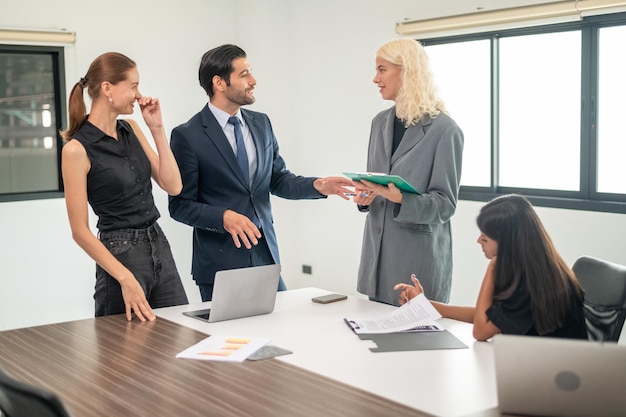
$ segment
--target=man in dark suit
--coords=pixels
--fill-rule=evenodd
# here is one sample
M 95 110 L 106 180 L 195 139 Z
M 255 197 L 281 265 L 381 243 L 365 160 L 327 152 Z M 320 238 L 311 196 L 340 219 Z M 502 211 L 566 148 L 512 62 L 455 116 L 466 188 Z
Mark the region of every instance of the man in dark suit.
M 344 187 L 354 185 L 347 178 L 337 177 L 318 178 L 297 176 L 289 171 L 279 152 L 279 148 L 267 115 L 240 108 L 256 101 L 253 92 L 256 83 L 244 51 L 235 45 L 222 45 L 203 54 L 199 70 L 200 84 L 209 96 L 209 103 L 186 123 L 172 130 L 171 146 L 181 171 L 184 188 L 180 194 L 169 199 L 169 214 L 176 220 L 194 227 L 193 244 L 192 275 L 199 288 L 203 301 L 211 300 L 215 272 L 221 270 L 280 263 L 270 203 L 270 193 L 287 199 L 314 199 L 336 194 L 347 200 L 346 194 L 353 191 Z M 281 277 L 278 290 L 286 289 Z

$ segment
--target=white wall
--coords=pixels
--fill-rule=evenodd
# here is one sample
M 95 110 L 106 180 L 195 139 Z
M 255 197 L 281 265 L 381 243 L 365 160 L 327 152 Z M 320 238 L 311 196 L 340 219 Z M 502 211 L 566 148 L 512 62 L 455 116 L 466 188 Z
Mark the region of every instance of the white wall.
M 408 16 L 425 16 L 437 14 L 427 0 L 319 0 L 312 2 L 281 0 L 239 0 L 231 2 L 200 0 L 133 2 L 113 0 L 94 7 L 81 0 L 56 1 L 24 0 L 3 5 L 0 27 L 63 28 L 77 32 L 77 43 L 68 48 L 68 88 L 85 72 L 91 60 L 104 51 L 115 50 L 128 54 L 139 63 L 142 93 L 161 97 L 167 129 L 185 121 L 207 101 L 197 81 L 197 67 L 203 51 L 223 43 L 237 43 L 245 49 L 258 82 L 253 109 L 269 113 L 288 167 L 302 175 L 341 175 L 342 170 L 364 170 L 370 122 L 375 113 L 389 105 L 381 100 L 373 83 L 375 49 L 395 37 L 394 24 Z M 63 199 L 0 203 L 0 330 L 93 316 L 94 264 L 71 239 Z M 351 204 L 333 196 L 323 201 L 289 201 L 273 198 L 275 218 L 285 278 L 290 288 L 314 286 L 354 295 L 364 216 Z M 592 255 L 625 264 L 626 219 L 623 215 L 538 208 L 539 213 L 561 253 L 570 264 L 580 255 Z M 486 263 L 476 243 L 477 231 L 474 221 L 481 203 L 460 201 L 453 223 L 455 269 L 452 302 L 473 304 Z M 155 189 L 155 198 L 162 215 L 160 222 L 169 239 L 191 302 L 200 300 L 190 275 L 191 229 L 168 218 L 166 194 Z M 450 13 L 463 2 L 438 0 L 437 5 Z M 313 266 L 313 275 L 301 274 L 302 263 Z
M 165 125 L 168 130 L 187 119 L 206 103 L 205 94 L 198 85 L 197 68 L 202 53 L 211 47 L 228 42 L 238 43 L 237 30 L 228 23 L 235 18 L 235 3 L 201 0 L 135 2 L 112 0 L 104 4 L 92 4 L 79 0 L 62 0 L 51 3 L 39 0 L 26 0 L 18 2 L 5 2 L 0 13 L 0 27 L 35 29 L 66 29 L 77 33 L 76 44 L 66 47 L 66 80 L 68 91 L 84 72 L 95 57 L 107 51 L 118 51 L 126 54 L 137 62 L 140 72 L 140 92 L 161 98 Z M 10 328 L 89 317 L 93 317 L 94 262 L 72 241 L 63 198 L 23 202 L 0 203 L 0 330 Z M 155 189 L 154 196 L 162 216 L 160 223 L 175 250 L 176 261 L 191 301 L 200 301 L 196 288 L 190 277 L 191 229 L 170 219 L 167 210 L 167 197 L 161 189 Z M 91 224 L 95 231 L 96 219 L 92 217 Z M 214 17 L 219 10 L 219 18 Z

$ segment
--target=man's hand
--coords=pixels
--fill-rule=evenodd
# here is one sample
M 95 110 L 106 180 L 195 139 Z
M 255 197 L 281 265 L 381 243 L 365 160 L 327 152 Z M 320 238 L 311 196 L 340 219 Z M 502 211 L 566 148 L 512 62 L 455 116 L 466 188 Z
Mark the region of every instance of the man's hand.
M 261 233 L 253 222 L 247 217 L 232 210 L 225 210 L 223 217 L 223 224 L 224 228 L 231 236 L 236 247 L 241 249 L 241 244 L 242 242 L 247 249 L 251 249 L 252 245 L 258 245 L 258 239 L 261 238 Z
M 349 195 L 353 195 L 354 191 L 344 187 L 353 187 L 354 185 L 351 179 L 340 177 L 325 177 L 316 179 L 313 184 L 315 188 L 319 193 L 327 196 L 330 195 L 337 195 L 345 200 L 349 200 Z

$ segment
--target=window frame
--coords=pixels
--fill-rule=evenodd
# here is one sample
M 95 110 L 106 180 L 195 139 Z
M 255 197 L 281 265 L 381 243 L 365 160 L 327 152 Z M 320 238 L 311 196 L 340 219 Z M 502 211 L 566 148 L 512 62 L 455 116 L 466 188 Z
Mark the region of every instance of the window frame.
M 602 193 L 597 191 L 597 132 L 595 126 L 597 116 L 598 104 L 596 99 L 598 92 L 598 33 L 600 29 L 615 26 L 626 26 L 626 13 L 611 14 L 585 17 L 581 21 L 513 29 L 493 31 L 419 40 L 425 46 L 489 39 L 491 44 L 491 185 L 486 187 L 472 186 L 461 186 L 459 200 L 488 201 L 498 196 L 513 193 L 524 194 L 534 205 L 545 207 L 615 213 L 626 213 L 626 194 Z M 506 37 L 552 33 L 573 30 L 581 30 L 581 114 L 580 137 L 580 191 L 538 189 L 517 187 L 504 187 L 498 185 L 498 152 L 499 142 L 498 109 L 499 39 Z
M 60 134 L 61 127 L 66 125 L 67 115 L 67 108 L 65 74 L 65 48 L 61 46 L 30 45 L 6 44 L 0 43 L 0 53 L 14 53 L 40 55 L 43 54 L 50 55 L 52 59 L 53 71 L 54 104 L 57 111 L 55 112 L 54 119 L 56 130 L 56 142 L 58 185 L 57 190 L 20 192 L 0 194 L 0 202 L 19 201 L 59 198 L 64 198 L 64 191 L 61 170 L 61 153 L 63 144 L 63 140 Z

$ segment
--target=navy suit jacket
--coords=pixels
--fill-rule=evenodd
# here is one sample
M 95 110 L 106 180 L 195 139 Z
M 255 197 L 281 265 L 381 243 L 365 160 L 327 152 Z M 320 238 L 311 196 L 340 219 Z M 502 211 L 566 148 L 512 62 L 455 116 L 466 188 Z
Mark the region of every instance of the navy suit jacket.
M 171 217 L 180 222 L 193 226 L 193 243 L 192 276 L 198 284 L 213 283 L 215 271 L 250 266 L 250 251 L 244 247 L 236 248 L 231 236 L 223 227 L 223 212 L 229 208 L 252 219 L 255 211 L 261 223 L 261 231 L 267 242 L 275 263 L 280 263 L 270 201 L 270 193 L 288 199 L 312 199 L 325 197 L 317 192 L 313 186 L 315 178 L 298 176 L 290 172 L 279 153 L 279 148 L 268 117 L 262 113 L 242 109 L 241 113 L 252 135 L 256 148 L 258 165 L 249 186 L 238 166 L 236 156 L 223 131 L 207 105 L 187 122 L 173 129 L 171 136 L 171 147 L 180 169 L 183 183 L 183 191 L 177 196 L 169 196 L 169 210 Z

